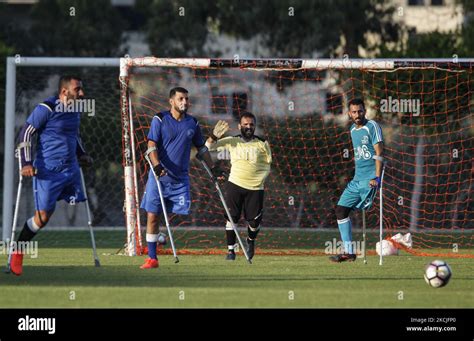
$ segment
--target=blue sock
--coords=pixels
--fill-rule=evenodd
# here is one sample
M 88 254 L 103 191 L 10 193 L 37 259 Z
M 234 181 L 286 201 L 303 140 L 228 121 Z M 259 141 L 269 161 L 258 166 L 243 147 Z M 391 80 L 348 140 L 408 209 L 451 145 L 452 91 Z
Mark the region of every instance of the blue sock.
M 156 251 L 159 234 L 151 234 L 147 233 L 146 235 L 146 239 L 148 247 L 148 254 L 149 258 L 153 259 L 157 259 Z
M 147 242 L 148 248 L 148 254 L 149 258 L 156 259 L 157 259 L 156 250 L 157 246 L 157 242 Z
M 341 220 L 337 220 L 338 226 L 341 236 L 341 238 L 343 242 L 345 253 L 352 254 L 353 254 L 352 241 L 352 230 L 351 221 L 349 217 L 346 218 Z

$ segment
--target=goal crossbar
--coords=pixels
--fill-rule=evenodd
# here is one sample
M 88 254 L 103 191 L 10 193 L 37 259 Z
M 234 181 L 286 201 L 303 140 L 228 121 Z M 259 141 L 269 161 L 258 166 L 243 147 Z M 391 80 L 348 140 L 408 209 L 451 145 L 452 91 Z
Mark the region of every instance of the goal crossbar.
M 124 77 L 128 75 L 128 70 L 132 67 L 191 67 L 214 68 L 247 68 L 284 70 L 289 69 L 361 69 L 388 70 L 405 67 L 421 68 L 422 67 L 449 67 L 467 68 L 471 67 L 474 62 L 473 58 L 456 58 L 406 59 L 402 58 L 398 59 L 351 59 L 349 58 L 337 59 L 231 59 L 189 58 L 165 58 L 145 57 L 143 58 L 121 58 L 120 63 L 120 76 Z

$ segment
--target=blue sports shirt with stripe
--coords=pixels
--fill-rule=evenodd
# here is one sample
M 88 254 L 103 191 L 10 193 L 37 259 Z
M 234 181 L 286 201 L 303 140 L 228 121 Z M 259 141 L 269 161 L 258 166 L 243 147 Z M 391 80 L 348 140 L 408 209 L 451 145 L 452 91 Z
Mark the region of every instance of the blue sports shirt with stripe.
M 22 148 L 22 166 L 32 164 L 31 149 L 32 134 L 38 133 L 37 142 L 35 167 L 40 168 L 44 167 L 57 170 L 70 169 L 78 167 L 77 156 L 79 140 L 80 112 L 55 111 L 58 103 L 58 96 L 53 96 L 38 105 L 29 116 L 20 134 L 20 143 L 22 143 L 27 147 Z
M 363 126 L 359 128 L 353 123 L 350 129 L 351 137 L 354 150 L 355 164 L 355 174 L 353 180 L 357 181 L 374 179 L 376 176 L 375 172 L 376 170 L 375 161 L 372 156 L 376 155 L 374 145 L 383 142 L 382 128 L 373 120 L 367 120 Z

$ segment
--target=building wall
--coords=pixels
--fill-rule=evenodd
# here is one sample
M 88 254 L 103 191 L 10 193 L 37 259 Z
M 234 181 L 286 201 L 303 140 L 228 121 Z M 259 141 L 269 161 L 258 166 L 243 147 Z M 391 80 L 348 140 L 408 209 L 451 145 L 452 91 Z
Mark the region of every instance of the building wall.
M 461 27 L 464 17 L 462 5 L 456 4 L 455 0 L 443 0 L 443 5 L 431 5 L 433 0 L 420 0 L 419 3 L 424 3 L 421 5 L 410 5 L 410 0 L 392 0 L 392 2 L 397 8 L 396 18 L 409 27 L 416 29 L 416 33 L 426 33 L 435 31 L 444 32 L 453 31 Z

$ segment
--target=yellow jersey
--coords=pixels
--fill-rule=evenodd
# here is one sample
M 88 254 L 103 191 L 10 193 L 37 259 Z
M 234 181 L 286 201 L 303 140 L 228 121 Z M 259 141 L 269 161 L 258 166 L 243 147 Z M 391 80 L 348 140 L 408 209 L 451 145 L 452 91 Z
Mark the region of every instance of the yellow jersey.
M 211 145 L 210 150 L 217 151 L 217 157 L 219 160 L 226 159 L 231 161 L 231 168 L 229 181 L 243 188 L 250 190 L 264 190 L 264 183 L 270 172 L 270 166 L 272 161 L 272 157 L 269 143 L 263 139 L 254 135 L 253 139 L 249 141 L 245 141 L 240 135 L 236 136 L 223 138 Z

